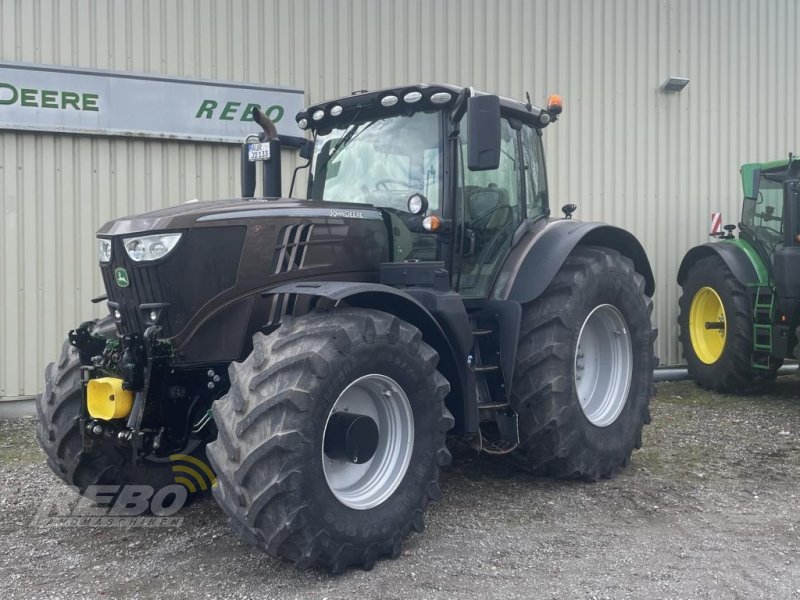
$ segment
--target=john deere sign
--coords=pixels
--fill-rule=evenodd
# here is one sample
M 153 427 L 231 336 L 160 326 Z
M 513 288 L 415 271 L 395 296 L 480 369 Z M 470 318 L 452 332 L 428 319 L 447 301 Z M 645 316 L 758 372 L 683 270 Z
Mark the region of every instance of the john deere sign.
M 151 137 L 241 143 L 245 136 L 260 129 L 252 123 L 252 107 L 259 107 L 276 123 L 279 134 L 285 138 L 302 137 L 304 133 L 296 127 L 294 116 L 303 106 L 303 91 L 298 89 L 178 78 L 0 62 L 0 129 L 7 129 L 81 133 L 100 135 Z

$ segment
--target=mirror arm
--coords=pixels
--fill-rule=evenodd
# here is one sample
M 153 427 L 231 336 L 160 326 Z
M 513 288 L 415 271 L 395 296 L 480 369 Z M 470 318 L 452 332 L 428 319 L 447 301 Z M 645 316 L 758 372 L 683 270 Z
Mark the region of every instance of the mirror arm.
M 309 168 L 312 162 L 310 158 L 309 158 L 306 163 L 298 166 L 294 168 L 291 181 L 289 193 L 289 198 L 292 198 L 293 191 L 295 184 L 297 175 L 300 170 Z
M 451 113 L 451 121 L 456 124 L 460 122 L 467 110 L 468 99 L 473 95 L 473 89 L 470 87 L 465 87 L 459 94 L 454 105 L 454 107 Z

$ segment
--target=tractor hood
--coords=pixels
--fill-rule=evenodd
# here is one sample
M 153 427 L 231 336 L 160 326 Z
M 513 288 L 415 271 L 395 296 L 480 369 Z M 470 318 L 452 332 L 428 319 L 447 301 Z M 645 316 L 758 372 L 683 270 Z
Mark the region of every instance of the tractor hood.
M 99 262 L 109 307 L 121 334 L 143 334 L 149 325 L 159 324 L 161 338 L 171 340 L 177 364 L 221 363 L 244 358 L 251 335 L 280 317 L 282 306 L 264 293 L 277 286 L 298 280 L 378 281 L 379 266 L 390 259 L 389 231 L 381 211 L 369 205 L 286 199 L 234 199 L 221 201 L 195 202 L 107 222 L 98 232 L 98 237 L 108 239 L 108 258 Z M 134 259 L 124 244 L 160 233 L 181 233 L 175 245 L 159 258 Z
M 215 225 L 233 224 L 248 219 L 261 219 L 268 217 L 327 219 L 357 219 L 382 220 L 382 213 L 370 205 L 289 199 L 233 199 L 198 202 L 192 201 L 183 204 L 138 215 L 120 218 L 108 222 L 99 229 L 97 234 L 101 236 L 116 236 L 167 230 L 176 230 L 187 229 L 206 224 Z

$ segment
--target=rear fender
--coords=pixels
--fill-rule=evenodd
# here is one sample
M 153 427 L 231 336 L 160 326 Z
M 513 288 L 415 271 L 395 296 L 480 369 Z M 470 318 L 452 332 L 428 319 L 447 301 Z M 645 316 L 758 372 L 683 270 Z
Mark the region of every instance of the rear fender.
M 616 250 L 633 261 L 636 271 L 645 278 L 645 294 L 652 296 L 655 290 L 655 282 L 647 255 L 639 241 L 629 232 L 620 228 L 597 222 L 584 222 L 570 219 L 552 220 L 544 227 L 523 237 L 508 257 L 499 274 L 492 292 L 492 297 L 503 300 L 511 300 L 524 304 L 537 298 L 545 291 L 574 248 L 580 245 L 602 246 Z
M 692 248 L 684 257 L 678 270 L 677 283 L 682 286 L 690 269 L 699 261 L 708 257 L 717 256 L 723 261 L 737 280 L 745 286 L 752 284 L 769 285 L 768 271 L 754 249 L 746 242 L 739 240 L 731 241 L 711 242 Z

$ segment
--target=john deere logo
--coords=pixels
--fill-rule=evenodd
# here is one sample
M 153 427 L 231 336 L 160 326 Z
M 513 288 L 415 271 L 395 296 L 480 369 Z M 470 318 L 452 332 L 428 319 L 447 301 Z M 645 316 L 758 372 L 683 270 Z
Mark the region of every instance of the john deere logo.
M 118 286 L 124 288 L 129 286 L 129 280 L 127 272 L 124 268 L 116 268 L 114 274 L 115 272 L 115 279 Z

